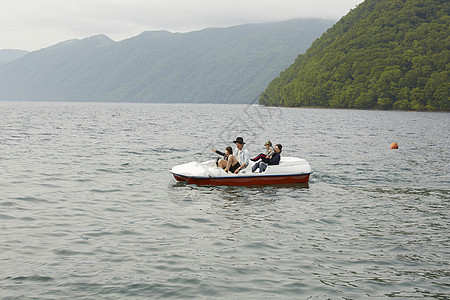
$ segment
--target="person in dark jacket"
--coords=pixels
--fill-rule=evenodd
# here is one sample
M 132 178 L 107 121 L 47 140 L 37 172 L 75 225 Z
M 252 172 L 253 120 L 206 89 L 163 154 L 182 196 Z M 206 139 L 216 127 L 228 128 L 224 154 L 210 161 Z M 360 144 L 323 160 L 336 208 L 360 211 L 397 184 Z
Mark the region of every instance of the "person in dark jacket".
M 274 148 L 275 152 L 271 158 L 270 159 L 268 158 L 262 157 L 260 161 L 255 164 L 252 168 L 252 172 L 255 172 L 259 167 L 259 172 L 261 173 L 265 171 L 268 165 L 278 165 L 280 161 L 281 157 L 280 153 L 282 152 L 282 146 L 281 144 L 277 144 Z
M 225 153 L 222 152 L 214 149 L 212 149 L 212 151 L 224 157 L 222 158 L 224 159 L 219 159 L 219 157 L 216 161 L 216 166 L 222 168 L 227 172 L 229 171 L 233 173 L 241 166 L 238 161 L 236 157 L 233 156 L 233 152 L 232 148 L 228 146 L 228 147 L 225 148 Z
M 226 162 L 228 160 L 228 156 L 233 153 L 232 150 L 232 148 L 228 146 L 228 147 L 225 148 L 225 153 L 218 150 L 213 149 L 211 150 L 219 155 L 223 156 L 223 158 Z

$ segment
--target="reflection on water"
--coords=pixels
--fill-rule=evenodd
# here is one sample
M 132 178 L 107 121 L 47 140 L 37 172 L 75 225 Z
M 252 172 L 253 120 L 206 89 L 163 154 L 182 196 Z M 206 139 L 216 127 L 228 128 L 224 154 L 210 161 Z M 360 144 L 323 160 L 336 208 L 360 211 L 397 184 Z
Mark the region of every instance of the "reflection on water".
M 249 186 L 213 186 L 209 185 L 201 186 L 190 184 L 186 182 L 173 180 L 168 186 L 167 190 L 168 192 L 169 198 L 173 203 L 200 201 L 202 197 L 208 198 L 212 195 L 217 195 L 222 199 L 226 201 L 237 201 L 241 203 L 250 205 L 255 202 L 261 201 L 265 201 L 268 199 L 276 198 L 277 194 L 283 195 L 285 193 L 293 193 L 309 189 L 309 183 L 284 184 Z

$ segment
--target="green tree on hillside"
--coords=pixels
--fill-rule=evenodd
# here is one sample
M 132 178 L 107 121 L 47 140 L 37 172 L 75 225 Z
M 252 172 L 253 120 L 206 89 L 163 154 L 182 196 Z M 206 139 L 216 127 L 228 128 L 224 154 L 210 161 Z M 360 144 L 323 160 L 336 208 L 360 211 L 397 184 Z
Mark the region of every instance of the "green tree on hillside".
M 305 54 L 298 56 L 294 63 L 271 82 L 260 98 L 260 104 L 282 106 L 310 106 L 340 108 L 435 110 L 450 111 L 449 99 L 450 91 L 449 69 L 450 65 L 450 1 L 441 0 L 366 0 L 344 17 L 312 44 Z

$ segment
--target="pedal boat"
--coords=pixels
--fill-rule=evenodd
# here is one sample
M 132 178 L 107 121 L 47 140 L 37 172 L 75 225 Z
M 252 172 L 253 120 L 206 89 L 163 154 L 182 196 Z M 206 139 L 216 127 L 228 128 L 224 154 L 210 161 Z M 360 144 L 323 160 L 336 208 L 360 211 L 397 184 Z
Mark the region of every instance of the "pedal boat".
M 215 160 L 211 160 L 204 162 L 191 162 L 175 166 L 170 171 L 177 181 L 186 182 L 190 184 L 203 185 L 247 186 L 256 185 L 296 184 L 297 183 L 308 183 L 311 172 L 312 173 L 310 165 L 306 160 L 294 157 L 282 157 L 280 161 L 279 165 L 269 165 L 265 171 L 260 174 L 259 169 L 252 173 L 252 168 L 255 163 L 250 161 L 249 166 L 237 174 L 227 173 L 223 169 L 216 166 Z

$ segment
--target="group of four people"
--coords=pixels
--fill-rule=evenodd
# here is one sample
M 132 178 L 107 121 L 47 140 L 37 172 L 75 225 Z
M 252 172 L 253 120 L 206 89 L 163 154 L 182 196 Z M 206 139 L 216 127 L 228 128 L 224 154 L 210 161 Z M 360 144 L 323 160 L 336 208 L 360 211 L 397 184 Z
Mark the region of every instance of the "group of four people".
M 216 165 L 221 168 L 222 168 L 227 172 L 231 172 L 237 174 L 242 170 L 249 166 L 249 152 L 244 145 L 246 145 L 242 137 L 238 137 L 233 142 L 236 146 L 235 152 L 235 156 L 231 147 L 226 147 L 224 153 L 220 151 L 213 149 L 211 150 L 218 154 L 223 156 L 223 159 L 219 159 L 216 161 Z M 251 160 L 256 162 L 252 168 L 252 172 L 254 172 L 259 168 L 259 172 L 264 172 L 268 165 L 278 165 L 280 161 L 280 154 L 282 151 L 282 145 L 278 144 L 272 147 L 272 143 L 269 141 L 265 143 L 266 151 L 265 155 L 262 153 L 257 156 Z

